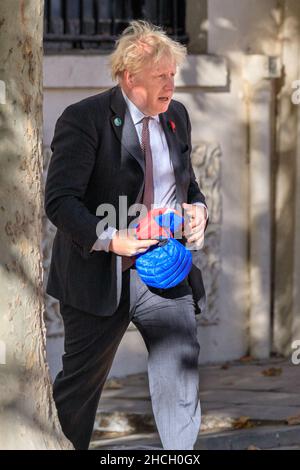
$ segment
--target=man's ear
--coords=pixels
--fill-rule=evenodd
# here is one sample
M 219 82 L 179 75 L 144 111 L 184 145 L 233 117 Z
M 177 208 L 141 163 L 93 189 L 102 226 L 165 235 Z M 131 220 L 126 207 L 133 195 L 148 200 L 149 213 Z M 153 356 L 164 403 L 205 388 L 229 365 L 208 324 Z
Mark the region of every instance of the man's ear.
M 133 87 L 134 83 L 134 75 L 130 72 L 127 70 L 125 70 L 123 74 L 123 79 L 126 85 L 131 89 Z

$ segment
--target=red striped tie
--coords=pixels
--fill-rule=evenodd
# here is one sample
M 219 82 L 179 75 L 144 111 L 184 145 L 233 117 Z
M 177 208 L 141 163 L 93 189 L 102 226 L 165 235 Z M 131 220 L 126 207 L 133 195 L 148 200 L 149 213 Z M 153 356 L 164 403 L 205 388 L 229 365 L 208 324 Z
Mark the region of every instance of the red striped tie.
M 150 143 L 149 120 L 153 118 L 150 117 L 144 117 L 142 120 L 143 123 L 141 141 L 141 146 L 145 159 L 145 176 L 144 181 L 145 181 L 143 194 L 142 199 L 142 203 L 146 206 L 148 211 L 151 210 L 151 206 L 154 202 L 154 190 L 153 169 L 153 165 L 151 148 Z M 124 271 L 134 264 L 134 260 L 130 257 L 124 256 L 122 258 L 122 271 Z
M 141 143 L 142 150 L 144 154 L 145 158 L 145 180 L 144 191 L 143 195 L 142 202 L 147 208 L 149 212 L 151 210 L 151 206 L 154 202 L 154 192 L 153 169 L 153 165 L 151 148 L 150 144 L 149 121 L 152 117 L 143 117 L 143 123 Z

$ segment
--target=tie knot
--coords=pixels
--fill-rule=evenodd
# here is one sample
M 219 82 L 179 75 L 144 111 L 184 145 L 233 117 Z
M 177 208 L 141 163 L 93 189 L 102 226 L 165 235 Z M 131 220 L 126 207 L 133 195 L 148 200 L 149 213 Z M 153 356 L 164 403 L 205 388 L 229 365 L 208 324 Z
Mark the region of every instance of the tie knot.
M 142 120 L 142 122 L 146 124 L 147 125 L 152 118 L 151 116 L 145 116 Z

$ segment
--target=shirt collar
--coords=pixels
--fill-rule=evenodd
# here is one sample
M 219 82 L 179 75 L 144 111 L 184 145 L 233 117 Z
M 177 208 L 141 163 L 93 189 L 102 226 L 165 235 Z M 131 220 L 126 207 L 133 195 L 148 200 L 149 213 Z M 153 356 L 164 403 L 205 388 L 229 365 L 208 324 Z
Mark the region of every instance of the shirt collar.
M 146 115 L 140 111 L 136 105 L 131 101 L 125 93 L 121 87 L 121 89 L 122 93 L 125 100 L 129 109 L 132 119 L 135 125 L 141 122 L 141 121 Z M 159 122 L 159 115 L 155 115 L 151 117 L 158 122 Z

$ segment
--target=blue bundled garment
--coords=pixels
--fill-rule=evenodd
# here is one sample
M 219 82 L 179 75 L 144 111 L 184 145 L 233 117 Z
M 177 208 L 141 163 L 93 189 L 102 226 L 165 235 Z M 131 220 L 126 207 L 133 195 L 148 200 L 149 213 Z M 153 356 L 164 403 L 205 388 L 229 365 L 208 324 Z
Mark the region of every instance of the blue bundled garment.
M 157 288 L 167 289 L 178 285 L 189 273 L 192 266 L 192 257 L 190 251 L 182 244 L 173 237 L 175 232 L 183 223 L 183 218 L 177 213 L 169 209 L 160 209 L 152 212 L 160 214 L 151 217 L 151 210 L 146 221 L 148 230 L 149 225 L 154 226 L 154 234 L 156 224 L 159 229 L 159 243 L 149 248 L 146 252 L 136 256 L 136 268 L 143 282 L 149 286 Z M 139 223 L 136 228 L 137 234 L 142 227 Z M 137 237 L 141 239 L 146 237 Z

